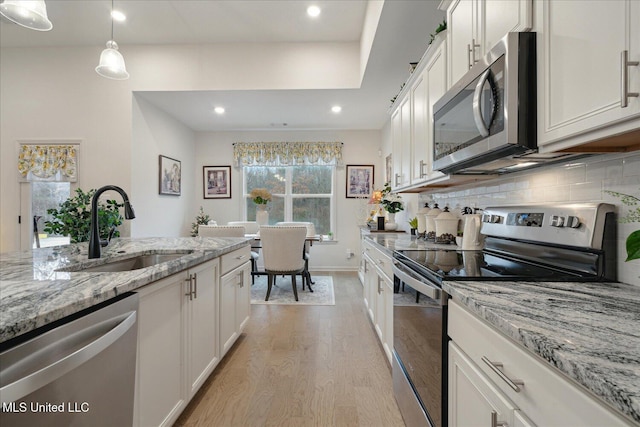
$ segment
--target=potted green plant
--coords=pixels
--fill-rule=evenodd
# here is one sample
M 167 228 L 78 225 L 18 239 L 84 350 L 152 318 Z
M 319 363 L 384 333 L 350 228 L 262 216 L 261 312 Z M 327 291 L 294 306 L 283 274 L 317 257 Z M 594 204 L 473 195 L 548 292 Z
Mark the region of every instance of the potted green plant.
M 411 229 L 411 235 L 415 235 L 418 227 L 418 220 L 416 216 L 408 221 L 409 224 Z
M 44 231 L 50 234 L 69 236 L 71 243 L 76 243 L 88 241 L 91 223 L 91 200 L 97 189 L 92 189 L 87 192 L 78 187 L 75 197 L 71 197 L 61 204 L 59 208 L 48 209 L 47 212 L 53 219 L 45 222 Z M 111 237 L 120 237 L 117 227 L 124 221 L 119 209 L 124 205 L 112 200 L 107 200 L 104 202 L 100 201 L 98 204 L 99 234 L 101 239 L 107 240 Z

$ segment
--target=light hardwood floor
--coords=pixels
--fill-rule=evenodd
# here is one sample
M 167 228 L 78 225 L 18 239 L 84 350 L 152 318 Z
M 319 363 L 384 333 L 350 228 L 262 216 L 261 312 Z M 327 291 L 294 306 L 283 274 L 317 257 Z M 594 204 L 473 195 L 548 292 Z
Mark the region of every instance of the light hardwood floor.
M 252 305 L 251 319 L 244 333 L 213 373 L 174 425 L 181 426 L 405 426 L 393 396 L 390 369 L 365 310 L 360 282 L 356 273 L 321 273 L 333 276 L 336 305 L 332 306 Z

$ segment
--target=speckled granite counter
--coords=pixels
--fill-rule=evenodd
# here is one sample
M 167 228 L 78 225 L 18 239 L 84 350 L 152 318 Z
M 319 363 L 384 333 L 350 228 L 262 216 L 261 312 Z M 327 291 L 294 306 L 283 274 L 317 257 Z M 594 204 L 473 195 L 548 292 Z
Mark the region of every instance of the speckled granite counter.
M 490 323 L 498 330 L 531 352 L 545 360 L 560 371 L 633 420 L 640 423 L 640 287 L 619 283 L 485 282 L 444 281 L 443 288 L 446 292 L 476 315 Z M 373 234 L 366 236 L 390 254 L 396 249 L 411 249 L 415 250 L 444 248 L 453 249 L 454 245 L 435 245 L 405 234 Z
M 172 238 L 114 239 L 109 246 L 102 249 L 102 259 L 88 260 L 87 243 L 0 254 L 0 343 L 126 292 L 133 290 L 239 248 L 247 244 L 247 238 L 198 238 Z M 111 260 L 152 253 L 173 253 L 178 251 L 186 254 L 180 258 L 150 267 L 126 272 L 62 272 L 58 270 L 71 266 L 99 264 Z

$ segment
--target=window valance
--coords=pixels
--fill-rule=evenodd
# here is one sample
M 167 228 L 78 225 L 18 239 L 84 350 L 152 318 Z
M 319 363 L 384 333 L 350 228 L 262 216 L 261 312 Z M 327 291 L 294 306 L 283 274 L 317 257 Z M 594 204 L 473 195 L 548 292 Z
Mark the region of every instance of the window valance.
M 233 144 L 234 148 L 234 160 L 237 166 L 249 166 L 253 165 L 270 166 L 311 165 L 319 164 L 324 165 L 342 165 L 342 148 L 343 144 L 339 142 L 238 142 Z
M 35 180 L 48 180 L 77 181 L 77 159 L 78 145 L 43 145 L 21 144 L 19 149 L 18 162 L 17 166 L 22 180 L 28 181 Z

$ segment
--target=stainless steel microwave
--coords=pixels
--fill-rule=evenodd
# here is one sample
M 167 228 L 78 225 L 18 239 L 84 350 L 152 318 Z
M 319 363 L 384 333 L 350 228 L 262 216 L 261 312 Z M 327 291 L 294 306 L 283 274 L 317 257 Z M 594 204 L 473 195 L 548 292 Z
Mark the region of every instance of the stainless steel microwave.
M 452 174 L 479 174 L 507 172 L 509 167 L 514 167 L 529 154 L 537 153 L 536 120 L 536 32 L 513 32 L 506 36 L 467 72 L 434 106 L 434 156 L 433 169 Z

